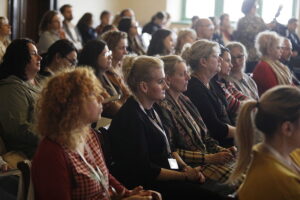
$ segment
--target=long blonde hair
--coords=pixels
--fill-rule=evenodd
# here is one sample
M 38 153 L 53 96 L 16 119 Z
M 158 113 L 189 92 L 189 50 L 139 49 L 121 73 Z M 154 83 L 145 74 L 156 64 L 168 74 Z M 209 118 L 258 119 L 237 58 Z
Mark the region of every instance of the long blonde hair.
M 229 182 L 233 182 L 239 178 L 243 173 L 247 171 L 248 167 L 251 162 L 252 158 L 252 148 L 254 141 L 254 129 L 256 128 L 263 133 L 266 138 L 272 138 L 278 128 L 282 122 L 287 121 L 295 122 L 294 121 L 300 118 L 300 91 L 298 88 L 290 86 L 276 86 L 263 94 L 258 102 L 252 100 L 245 102 L 242 106 L 238 116 L 237 127 L 235 138 L 237 146 L 239 150 L 237 164 L 234 170 L 229 179 Z M 255 117 L 253 123 L 252 114 L 256 109 Z
M 74 70 L 65 70 L 50 78 L 45 84 L 37 101 L 36 108 L 36 114 L 37 120 L 36 129 L 37 134 L 41 137 L 47 137 L 58 143 L 71 149 L 75 149 L 82 136 L 82 132 L 79 132 L 82 117 L 81 113 L 84 104 L 91 94 L 95 95 L 99 101 L 103 101 L 100 95 L 103 90 L 98 79 L 96 77 L 92 69 L 87 67 L 79 67 Z

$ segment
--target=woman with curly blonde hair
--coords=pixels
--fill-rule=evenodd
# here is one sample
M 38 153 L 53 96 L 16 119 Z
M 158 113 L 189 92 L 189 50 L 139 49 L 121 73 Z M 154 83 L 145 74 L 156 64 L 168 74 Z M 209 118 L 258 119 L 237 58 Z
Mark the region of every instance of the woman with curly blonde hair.
M 38 100 L 36 108 L 37 114 L 37 133 L 42 139 L 32 163 L 32 177 L 35 190 L 35 197 L 38 199 L 97 199 L 106 200 L 114 198 L 123 199 L 134 199 L 138 200 L 147 199 L 151 199 L 152 191 L 143 191 L 141 187 L 137 187 L 132 191 L 128 190 L 115 179 L 109 172 L 105 164 L 99 140 L 96 134 L 90 127 L 90 124 L 98 120 L 102 111 L 102 104 L 103 99 L 100 95 L 103 90 L 98 80 L 91 69 L 87 68 L 77 68 L 76 70 L 61 72 L 49 80 L 42 91 Z

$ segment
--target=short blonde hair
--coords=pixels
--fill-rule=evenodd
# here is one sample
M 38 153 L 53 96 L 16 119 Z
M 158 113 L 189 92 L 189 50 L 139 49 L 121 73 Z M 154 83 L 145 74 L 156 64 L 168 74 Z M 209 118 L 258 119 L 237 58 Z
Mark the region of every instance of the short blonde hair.
M 153 80 L 153 78 L 154 78 L 152 74 L 153 70 L 158 69 L 163 69 L 163 62 L 159 58 L 148 56 L 139 56 L 134 59 L 134 60 L 128 74 L 126 81 L 132 93 L 136 94 L 138 90 L 139 83 L 143 81 L 147 82 Z
M 176 53 L 180 54 L 182 50 L 182 48 L 184 44 L 182 44 L 182 39 L 183 39 L 189 35 L 191 35 L 194 39 L 195 41 L 197 37 L 196 31 L 195 33 L 195 30 L 188 28 L 184 29 L 183 29 L 178 32 L 177 36 L 177 40 L 175 49 Z
M 37 101 L 36 110 L 37 122 L 36 126 L 37 134 L 41 137 L 48 137 L 51 139 L 72 149 L 76 147 L 81 137 L 82 133 L 76 134 L 76 131 L 82 119 L 80 114 L 84 104 L 91 94 L 95 94 L 99 101 L 102 101 L 101 94 L 103 90 L 98 79 L 96 77 L 92 69 L 88 67 L 79 67 L 74 70 L 65 70 L 50 78 L 45 84 L 41 92 Z
M 220 48 L 218 43 L 216 42 L 210 41 L 205 39 L 201 39 L 193 43 L 190 47 L 186 47 L 183 52 L 182 54 L 182 58 L 189 64 L 192 70 L 195 71 L 198 69 L 199 65 L 199 60 L 202 58 L 208 58 L 214 51 L 218 51 L 216 52 L 220 53 Z
M 268 50 L 269 50 L 276 47 L 276 45 L 281 45 L 282 41 L 282 39 L 276 32 L 272 31 L 263 31 L 265 32 L 261 32 L 256 36 L 255 43 L 255 47 L 259 56 L 263 56 L 268 55 Z

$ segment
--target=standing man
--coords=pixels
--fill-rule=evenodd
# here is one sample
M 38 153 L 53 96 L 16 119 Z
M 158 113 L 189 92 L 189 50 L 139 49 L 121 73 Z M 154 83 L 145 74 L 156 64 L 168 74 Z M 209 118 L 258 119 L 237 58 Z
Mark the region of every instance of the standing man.
M 60 11 L 64 18 L 63 23 L 63 28 L 65 31 L 67 35 L 67 39 L 71 41 L 74 45 L 79 52 L 82 48 L 82 40 L 80 34 L 75 25 L 74 26 L 71 22 L 73 18 L 72 10 L 72 6 L 68 4 L 64 4 L 60 9 Z

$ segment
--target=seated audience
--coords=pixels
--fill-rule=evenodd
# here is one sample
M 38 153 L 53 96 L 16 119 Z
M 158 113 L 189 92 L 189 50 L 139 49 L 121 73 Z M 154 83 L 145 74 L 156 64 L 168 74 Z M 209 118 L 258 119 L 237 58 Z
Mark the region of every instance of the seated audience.
M 232 124 L 236 124 L 236 116 L 242 101 L 248 99 L 248 97 L 246 96 L 240 91 L 227 79 L 229 76 L 232 66 L 231 61 L 231 57 L 229 51 L 230 50 L 226 48 L 222 45 L 220 45 L 221 52 L 220 57 L 222 58 L 221 61 L 221 66 L 220 64 L 221 69 L 217 74 L 212 81 L 215 81 L 215 83 L 219 84 L 223 90 L 224 94 L 217 94 L 224 96 L 220 98 L 225 97 L 227 101 L 226 104 L 228 114 Z
M 53 10 L 50 10 L 45 13 L 42 18 L 39 27 L 39 41 L 37 45 L 40 54 L 42 54 L 46 53 L 49 47 L 56 41 L 60 39 L 66 39 L 66 35 L 61 25 L 62 24 L 61 19 L 58 12 Z
M 286 66 L 279 61 L 281 54 L 281 42 L 282 44 L 281 38 L 276 32 L 266 31 L 258 34 L 256 40 L 256 47 L 257 51 L 261 57 L 260 56 L 260 61 L 256 66 L 253 73 L 253 77 L 258 87 L 259 96 L 267 90 L 277 85 L 292 85 L 292 74 L 287 66 Z
M 300 177 L 299 152 L 292 152 L 300 147 L 299 143 L 300 119 L 300 92 L 298 88 L 290 86 L 277 86 L 265 92 L 261 97 L 259 101 L 252 100 L 247 102 L 243 105 L 239 114 L 236 136 L 236 140 L 239 151 L 238 155 L 237 164 L 235 170 L 229 180 L 234 182 L 242 174 L 246 173 L 246 177 L 244 182 L 238 192 L 238 199 L 242 200 L 267 199 L 277 200 L 290 199 L 300 199 Z M 263 142 L 253 146 L 255 134 L 257 128 L 265 137 Z
M 86 65 L 92 67 L 97 77 L 100 81 L 103 87 L 102 95 L 105 99 L 103 103 L 103 116 L 105 117 L 112 118 L 117 112 L 121 106 L 122 102 L 120 98 L 121 91 L 118 90 L 109 79 L 105 73 L 112 68 L 112 53 L 108 48 L 105 42 L 100 40 L 90 40 L 84 47 L 79 57 L 78 65 Z
M 256 99 L 256 100 L 259 98 L 258 93 L 257 86 L 255 82 L 251 77 L 251 76 L 245 73 L 245 69 L 247 57 L 248 56 L 247 51 L 245 47 L 242 43 L 238 42 L 229 42 L 226 47 L 229 49 L 231 57 L 232 67 L 230 73 L 230 75 L 226 78 L 234 84 L 235 88 L 236 88 L 249 98 Z
M 172 33 L 170 30 L 164 29 L 160 29 L 153 33 L 148 49 L 147 54 L 147 55 L 152 56 L 160 56 L 169 55 L 173 53 L 174 49 L 174 44 L 173 40 Z
M 164 69 L 166 76 L 166 81 L 169 87 L 166 91 L 166 98 L 158 104 L 167 111 L 164 113 L 168 123 L 164 122 L 170 130 L 169 133 L 169 138 L 170 144 L 187 164 L 191 166 L 196 166 L 203 165 L 202 172 L 206 178 L 212 179 L 221 182 L 226 182 L 233 168 L 236 153 L 234 147 L 228 148 L 228 149 L 218 146 L 216 141 L 210 137 L 201 116 L 194 105 L 187 96 L 186 96 L 181 93 L 186 91 L 188 82 L 190 78 L 186 63 L 178 56 L 167 56 L 161 57 L 164 63 Z
M 72 6 L 69 4 L 64 4 L 60 9 L 60 11 L 64 18 L 63 23 L 63 28 L 66 34 L 66 38 L 72 42 L 78 51 L 80 51 L 82 48 L 82 39 L 80 34 L 76 26 L 73 24 L 71 22 L 73 18 L 73 13 Z
M 49 47 L 47 54 L 46 53 L 44 64 L 45 62 L 45 67 L 44 65 L 39 73 L 42 77 L 48 77 L 54 75 L 59 71 L 66 68 L 71 67 L 75 67 L 77 63 L 77 51 L 75 47 L 71 41 L 64 39 L 57 41 Z
M 127 48 L 127 37 L 126 33 L 118 31 L 111 31 L 109 32 L 108 32 L 103 35 L 103 39 L 105 40 L 108 47 L 111 50 L 112 54 L 112 67 L 109 68 L 105 73 L 108 78 L 115 88 L 117 92 L 120 96 L 120 99 L 119 101 L 122 105 L 126 101 L 130 94 L 129 90 L 127 87 L 123 78 L 122 67 L 123 58 L 127 53 L 126 46 Z
M 165 80 L 162 61 L 157 58 L 145 56 L 139 56 L 133 62 L 132 68 L 127 77 L 127 82 L 134 96 L 130 97 L 113 119 L 109 131 L 111 144 L 113 164 L 112 165 L 112 174 L 116 177 L 129 188 L 141 185 L 146 188 L 152 188 L 162 193 L 163 199 L 188 199 L 199 198 L 218 199 L 218 195 L 211 192 L 218 186 L 211 183 L 204 183 L 204 177 L 199 168 L 193 168 L 187 165 L 171 147 L 167 137 L 166 128 L 163 123 L 164 119 L 159 115 L 160 111 L 158 105 L 154 103 L 165 98 L 165 91 L 168 87 Z M 224 187 L 224 192 L 228 192 Z
M 221 60 L 219 56 L 220 52 L 220 48 L 218 43 L 206 40 L 198 40 L 190 48 L 186 48 L 182 55 L 191 68 L 192 72 L 192 77 L 188 84 L 187 90 L 185 93 L 190 99 L 196 107 L 201 115 L 207 127 L 209 132 L 214 139 L 218 140 L 221 146 L 226 147 L 233 146 L 233 136 L 235 131 L 235 127 L 233 127 L 227 112 L 226 105 L 226 98 L 221 98 L 220 94 L 225 93 L 218 84 L 214 84 L 211 80 L 220 70 Z
M 6 50 L 6 49 L 10 43 L 10 38 L 9 38 L 11 34 L 11 27 L 7 18 L 2 16 L 0 16 L 0 62 L 1 64 L 2 60 L 4 54 Z
M 152 17 L 150 22 L 145 25 L 142 30 L 142 33 L 147 33 L 151 35 L 157 31 L 157 30 L 161 29 L 163 24 L 166 17 L 164 12 L 160 11 L 158 12 Z
M 23 159 L 31 159 L 35 152 L 38 142 L 38 138 L 33 133 L 33 122 L 34 118 L 33 116 L 35 100 L 36 95 L 39 93 L 39 84 L 37 78 L 37 74 L 40 69 L 41 56 L 38 55 L 38 52 L 34 42 L 28 39 L 16 39 L 9 45 L 3 58 L 3 61 L 0 67 L 0 105 L 1 103 L 0 112 L 0 135 L 3 140 L 8 151 L 15 151 L 20 154 Z
M 177 36 L 177 40 L 175 48 L 175 54 L 180 55 L 181 55 L 184 45 L 188 43 L 191 44 L 195 42 L 197 37 L 196 33 L 193 29 L 187 28 L 188 29 L 183 29 L 178 32 Z
M 138 28 L 138 23 L 131 18 L 125 17 L 120 20 L 118 28 L 119 30 L 127 33 L 128 39 L 128 45 L 127 49 L 129 53 L 134 53 L 138 55 L 143 55 L 146 53 L 145 50 L 142 40 L 143 39 L 139 36 L 137 28 Z
M 111 24 L 111 20 L 112 16 L 111 12 L 110 12 L 106 10 L 105 10 L 101 12 L 100 17 L 100 26 L 99 24 L 96 28 L 96 32 L 98 35 L 99 36 L 103 33 L 103 29 L 106 25 L 110 25 Z
M 82 37 L 83 45 L 85 45 L 88 41 L 93 40 L 97 38 L 97 35 L 95 29 L 93 27 L 93 15 L 90 13 L 85 13 L 79 20 L 76 26 L 77 26 L 78 29 Z
M 111 175 L 106 166 L 99 140 L 96 134 L 90 127 L 91 124 L 99 119 L 102 111 L 102 105 L 101 86 L 99 82 L 92 71 L 86 68 L 77 68 L 75 71 L 63 72 L 49 80 L 42 91 L 37 104 L 37 133 L 42 139 L 32 163 L 32 178 L 34 186 L 35 199 L 62 199 L 66 200 L 77 199 L 92 199 L 105 200 L 109 199 L 136 200 L 151 199 L 153 193 L 160 199 L 160 194 L 150 191 L 144 191 L 140 186 L 132 190 L 128 190 Z

